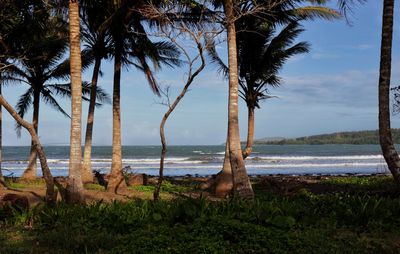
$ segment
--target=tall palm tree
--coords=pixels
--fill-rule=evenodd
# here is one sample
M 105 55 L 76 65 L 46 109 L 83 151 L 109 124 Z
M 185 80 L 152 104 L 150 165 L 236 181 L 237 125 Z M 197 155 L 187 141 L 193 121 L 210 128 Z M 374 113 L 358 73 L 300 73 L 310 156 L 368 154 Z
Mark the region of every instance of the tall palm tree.
M 278 73 L 288 59 L 296 54 L 307 53 L 310 45 L 306 42 L 297 43 L 293 45 L 294 41 L 299 34 L 305 30 L 300 27 L 299 21 L 293 21 L 286 25 L 278 34 L 275 26 L 263 23 L 263 20 L 258 20 L 254 19 L 239 20 L 235 23 L 239 31 L 237 35 L 239 74 L 240 97 L 245 101 L 248 109 L 248 123 L 247 142 L 243 154 L 244 159 L 251 155 L 254 136 L 254 127 L 255 109 L 260 107 L 260 102 L 268 98 L 272 98 L 268 94 L 268 86 L 275 87 L 281 85 L 281 79 L 278 75 Z M 227 68 L 223 62 L 218 56 L 215 47 L 210 47 L 209 50 L 212 60 L 218 64 L 225 75 L 227 74 Z
M 327 1 L 299 0 L 275 1 L 270 0 L 253 2 L 249 1 L 223 1 L 225 16 L 224 24 L 228 32 L 228 48 L 229 68 L 223 68 L 229 78 L 230 89 L 229 96 L 228 136 L 226 146 L 229 146 L 229 154 L 225 156 L 224 165 L 228 160 L 226 159 L 230 156 L 230 167 L 225 165 L 220 173 L 217 177 L 217 182 L 216 193 L 225 196 L 231 191 L 229 181 L 230 176 L 232 176 L 233 184 L 233 190 L 237 192 L 235 185 L 235 170 L 239 169 L 239 187 L 245 189 L 243 196 L 251 196 L 247 182 L 247 174 L 243 173 L 244 163 L 242 168 L 243 155 L 247 155 L 247 152 L 241 153 L 238 127 L 237 106 L 238 89 L 236 89 L 236 81 L 232 80 L 238 78 L 237 84 L 244 82 L 239 80 L 239 76 L 243 71 L 231 70 L 232 62 L 234 68 L 237 69 L 237 56 L 230 59 L 232 54 L 237 54 L 247 46 L 238 47 L 236 53 L 233 52 L 233 48 L 237 49 L 234 44 L 238 43 L 236 39 L 234 43 L 231 39 L 237 36 L 232 34 L 238 23 L 247 24 L 245 21 L 255 22 L 263 26 L 267 25 L 273 27 L 278 24 L 283 24 L 301 19 L 313 19 L 318 18 L 331 19 L 338 18 L 339 14 L 331 9 L 319 6 Z M 251 120 L 254 115 L 250 111 L 249 116 Z M 250 125 L 250 136 L 252 136 L 251 132 L 252 128 Z M 311 2 L 311 6 L 304 5 Z M 238 29 L 247 29 L 245 26 Z M 219 1 L 214 1 L 217 6 Z M 226 12 L 231 9 L 232 13 Z M 240 150 L 241 156 L 237 155 Z M 259 11 L 255 10 L 257 6 Z M 259 55 L 263 54 L 259 51 Z
M 133 65 L 144 73 L 151 88 L 155 94 L 159 95 L 158 86 L 148 63 L 149 58 L 157 68 L 162 64 L 171 65 L 169 66 L 178 64 L 176 49 L 170 43 L 160 42 L 153 43 L 149 38 L 142 22 L 146 19 L 139 10 L 145 6 L 145 1 L 135 1 L 119 0 L 117 1 L 110 1 L 110 5 L 107 9 L 111 11 L 110 18 L 102 25 L 106 26 L 112 38 L 114 63 L 113 100 L 113 120 L 112 159 L 111 174 L 108 186 L 109 192 L 116 192 L 119 187 L 123 187 L 125 184 L 122 172 L 121 122 L 120 101 L 120 89 L 121 71 L 122 65 Z
M 391 59 L 392 51 L 393 29 L 394 0 L 384 0 L 383 3 L 382 31 L 381 42 L 380 69 L 379 82 L 379 132 L 381 149 L 386 162 L 397 184 L 400 184 L 400 159 L 394 145 L 391 132 L 390 117 L 390 108 L 389 104 L 390 100 L 389 96 L 391 75 Z
M 110 37 L 106 29 L 102 29 L 102 25 L 107 19 L 107 13 L 104 8 L 104 7 L 108 0 L 97 1 L 89 0 L 84 0 L 81 5 L 82 21 L 83 25 L 82 38 L 85 45 L 86 49 L 92 53 L 94 58 L 94 64 L 91 85 L 90 100 L 89 104 L 85 138 L 83 163 L 82 172 L 82 178 L 83 182 L 92 182 L 93 180 L 91 161 L 92 151 L 92 139 L 94 120 L 94 115 L 96 103 L 98 77 L 100 73 L 101 62 L 108 57 L 111 51 L 110 44 Z
M 70 117 L 59 104 L 56 99 L 56 96 L 66 97 L 68 98 L 71 96 L 70 83 L 60 84 L 54 84 L 49 82 L 59 79 L 65 79 L 69 78 L 69 59 L 59 63 L 67 48 L 67 40 L 63 37 L 58 39 L 58 34 L 54 34 L 50 29 L 51 26 L 49 24 L 47 32 L 46 38 L 38 37 L 41 43 L 33 44 L 32 52 L 25 59 L 18 61 L 20 65 L 14 65 L 8 68 L 4 72 L 4 82 L 21 82 L 27 84 L 29 87 L 19 99 L 16 106 L 18 113 L 21 117 L 25 116 L 30 107 L 33 107 L 33 120 L 32 122 L 36 132 L 38 133 L 40 105 L 41 100 L 66 116 Z M 36 178 L 36 173 L 37 169 L 36 162 L 36 150 L 32 145 L 28 166 L 22 177 L 24 179 L 32 179 Z M 106 102 L 108 98 L 107 94 L 100 88 L 96 89 L 100 92 L 96 95 L 100 101 Z M 90 88 L 88 84 L 84 84 L 83 95 L 85 100 L 89 100 L 85 97 L 90 93 Z M 89 64 L 90 60 L 85 57 L 85 67 Z M 17 123 L 17 130 L 19 134 L 21 126 Z
M 224 0 L 223 5 L 225 17 L 225 25 L 227 32 L 228 58 L 229 74 L 229 91 L 228 114 L 228 142 L 231 168 L 232 174 L 234 195 L 244 198 L 253 198 L 254 194 L 245 166 L 241 150 L 240 141 L 238 117 L 238 84 L 239 76 L 238 78 L 236 31 L 235 22 L 236 18 L 234 8 L 234 4 L 232 0 Z
M 18 65 L 12 65 L 3 72 L 4 82 L 12 82 L 20 81 L 28 84 L 32 89 L 26 92 L 18 104 L 23 107 L 22 99 L 28 99 L 33 91 L 33 103 L 34 107 L 33 122 L 34 127 L 37 133 L 37 129 L 39 114 L 39 102 L 41 94 L 40 90 L 45 82 L 52 78 L 65 78 L 65 64 L 57 65 L 57 63 L 62 57 L 67 47 L 67 36 L 66 38 L 67 26 L 58 16 L 51 16 L 46 5 L 42 4 L 34 4 L 31 11 L 23 12 L 23 22 L 17 31 L 23 36 L 19 51 L 24 51 L 25 55 L 23 59 L 18 59 Z M 22 176 L 26 179 L 31 179 L 36 177 L 36 151 L 32 146 L 29 166 Z M 60 109 L 59 105 L 50 99 L 48 103 Z M 24 116 L 24 108 L 19 107 L 18 110 L 21 115 Z M 25 105 L 30 106 L 31 102 L 27 101 Z
M 79 203 L 84 201 L 83 186 L 81 175 L 81 162 L 82 157 L 81 150 L 81 130 L 82 108 L 82 100 L 81 96 L 82 92 L 82 84 L 81 75 L 82 69 L 80 43 L 80 28 L 79 7 L 78 0 L 69 0 L 69 10 L 70 44 L 70 57 L 71 87 L 72 92 L 71 107 L 71 120 L 70 149 L 69 170 L 69 174 L 67 186 L 67 203 Z

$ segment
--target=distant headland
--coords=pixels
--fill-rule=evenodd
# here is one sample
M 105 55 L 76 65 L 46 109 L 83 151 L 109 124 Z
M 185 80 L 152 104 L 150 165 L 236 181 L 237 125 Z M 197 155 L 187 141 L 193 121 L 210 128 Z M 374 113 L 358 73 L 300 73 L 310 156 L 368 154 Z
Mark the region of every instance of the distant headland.
M 294 138 L 286 139 L 288 138 L 277 138 L 279 137 L 258 139 L 254 141 L 254 145 L 273 145 L 308 144 L 361 144 L 379 144 L 379 137 L 378 130 L 367 130 L 363 131 L 339 132 L 328 134 L 324 134 Z M 392 129 L 393 140 L 395 144 L 400 144 L 400 129 Z

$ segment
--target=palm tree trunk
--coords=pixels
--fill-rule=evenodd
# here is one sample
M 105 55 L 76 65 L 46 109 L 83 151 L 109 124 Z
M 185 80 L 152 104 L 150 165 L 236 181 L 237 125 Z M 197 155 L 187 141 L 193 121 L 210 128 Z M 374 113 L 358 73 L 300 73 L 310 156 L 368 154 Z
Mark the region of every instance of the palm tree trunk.
M 225 197 L 232 193 L 233 185 L 233 179 L 229 153 L 229 139 L 227 135 L 227 138 L 225 148 L 225 155 L 222 170 L 217 174 L 215 182 L 216 182 L 215 189 L 215 195 L 219 197 Z
M 81 149 L 82 151 L 81 142 L 81 131 L 82 109 L 82 97 L 81 62 L 80 39 L 80 30 L 79 7 L 78 0 L 69 0 L 69 15 L 70 37 L 70 61 L 71 83 L 71 119 L 70 142 L 69 174 L 66 191 L 66 203 L 79 203 L 84 202 L 83 187 L 81 175 L 82 158 Z
M 107 189 L 111 192 L 117 193 L 118 187 L 127 187 L 122 173 L 122 158 L 121 135 L 121 126 L 120 99 L 120 81 L 121 75 L 122 53 L 122 45 L 121 41 L 117 40 L 115 47 L 114 66 L 114 76 L 113 99 L 113 128 L 112 151 L 112 163 L 111 172 Z
M 0 105 L 4 106 L 5 108 L 16 121 L 30 133 L 32 140 L 34 144 L 34 148 L 37 150 L 43 174 L 46 184 L 46 201 L 53 204 L 56 200 L 56 196 L 57 194 L 54 189 L 54 181 L 47 163 L 47 160 L 45 154 L 33 125 L 30 124 L 20 117 L 17 113 L 7 101 L 0 94 Z
M 32 139 L 31 143 L 31 147 L 28 165 L 27 169 L 26 169 L 20 179 L 29 180 L 27 181 L 36 179 L 37 175 L 37 152 L 34 146 L 34 143 Z M 32 124 L 34 128 L 36 133 L 38 134 L 39 111 L 40 107 L 40 93 L 39 89 L 34 90 L 33 111 L 33 117 Z
M 228 126 L 229 150 L 229 154 L 233 177 L 233 185 L 234 195 L 243 198 L 253 198 L 254 194 L 252 188 L 245 166 L 242 154 L 240 141 L 238 117 L 238 72 L 237 57 L 236 36 L 233 2 L 232 0 L 224 0 L 224 9 L 226 21 L 228 48 L 229 78 Z
M 96 101 L 97 91 L 97 84 L 101 63 L 101 58 L 96 57 L 93 73 L 91 85 L 91 90 L 89 106 L 88 115 L 87 125 L 86 130 L 85 141 L 84 154 L 82 174 L 82 179 L 83 183 L 93 182 L 93 178 L 91 161 L 92 149 L 92 140 L 93 130 L 94 114 Z
M 379 91 L 379 133 L 382 152 L 386 162 L 396 182 L 400 185 L 400 159 L 393 142 L 390 123 L 390 108 L 389 104 L 390 102 L 389 93 L 390 89 L 391 67 L 392 44 L 393 34 L 393 22 L 394 0 L 384 0 L 383 14 L 382 31 L 381 53 L 380 64 Z
M 247 141 L 245 150 L 243 152 L 243 158 L 246 159 L 252 152 L 254 137 L 254 131 L 255 111 L 254 107 L 248 107 L 248 126 Z
M 2 173 L 2 147 L 2 125 L 3 127 L 2 120 L 2 105 L 0 105 L 0 185 L 3 181 L 4 183 L 4 177 Z M 1 73 L 0 76 L 0 96 L 2 96 L 2 88 Z

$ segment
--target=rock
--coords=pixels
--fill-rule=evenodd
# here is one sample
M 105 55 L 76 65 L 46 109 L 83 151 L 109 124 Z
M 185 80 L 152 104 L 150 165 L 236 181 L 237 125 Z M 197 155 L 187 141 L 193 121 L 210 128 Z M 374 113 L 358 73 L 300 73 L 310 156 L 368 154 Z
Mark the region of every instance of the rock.
M 147 185 L 148 181 L 147 175 L 145 174 L 133 174 L 128 177 L 128 183 L 126 183 L 130 186 Z

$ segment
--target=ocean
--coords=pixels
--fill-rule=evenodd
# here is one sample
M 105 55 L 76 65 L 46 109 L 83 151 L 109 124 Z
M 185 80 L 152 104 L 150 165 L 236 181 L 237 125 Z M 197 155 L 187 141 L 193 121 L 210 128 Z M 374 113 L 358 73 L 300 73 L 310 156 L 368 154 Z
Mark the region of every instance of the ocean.
M 365 174 L 388 173 L 388 169 L 382 156 L 378 145 L 261 145 L 254 147 L 252 155 L 246 159 L 246 167 L 249 175 L 286 174 L 292 175 L 315 174 Z M 166 159 L 165 170 L 165 175 L 172 176 L 181 176 L 186 174 L 203 176 L 217 173 L 221 169 L 224 156 L 224 146 L 169 146 Z M 123 167 L 130 166 L 130 172 L 137 173 L 143 173 L 151 175 L 158 175 L 160 146 L 123 146 Z M 26 167 L 30 147 L 4 147 L 2 167 L 4 176 L 20 176 Z M 54 176 L 66 176 L 68 171 L 69 146 L 49 146 L 44 148 L 47 156 L 49 166 Z M 111 165 L 111 146 L 95 146 L 93 150 L 92 168 L 105 173 L 109 172 Z M 37 173 L 41 175 L 40 168 Z

